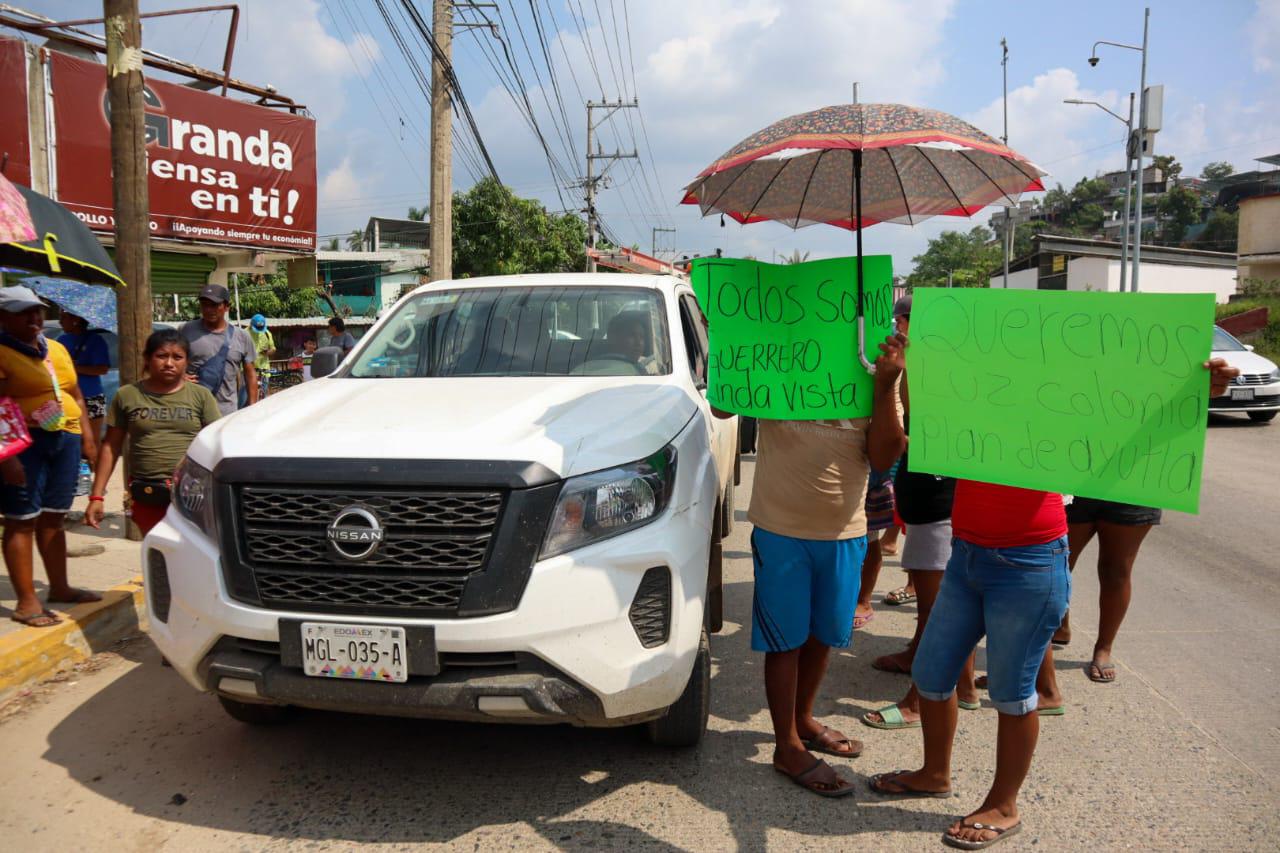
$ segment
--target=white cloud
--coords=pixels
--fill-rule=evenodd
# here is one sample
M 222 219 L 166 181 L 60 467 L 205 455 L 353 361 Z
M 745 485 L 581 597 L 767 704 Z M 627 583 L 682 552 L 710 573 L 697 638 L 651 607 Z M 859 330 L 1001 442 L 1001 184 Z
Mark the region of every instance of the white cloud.
M 1260 73 L 1274 71 L 1280 68 L 1280 30 L 1280 0 L 1257 0 L 1256 11 L 1247 26 L 1253 52 L 1253 69 Z
M 359 198 L 362 194 L 360 190 L 362 185 L 367 186 L 367 182 L 363 182 L 356 176 L 349 156 L 343 158 L 338 166 L 326 173 L 321 180 L 319 188 L 319 204 L 323 207 L 349 203 L 351 199 Z

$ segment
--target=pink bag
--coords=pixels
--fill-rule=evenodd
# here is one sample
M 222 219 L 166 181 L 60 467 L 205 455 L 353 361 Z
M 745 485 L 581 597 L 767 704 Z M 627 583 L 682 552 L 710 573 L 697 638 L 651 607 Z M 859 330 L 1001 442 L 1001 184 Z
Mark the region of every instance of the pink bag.
M 22 452 L 32 444 L 32 439 L 27 429 L 24 416 L 19 406 L 11 399 L 7 397 L 0 397 L 0 461 L 5 460 Z

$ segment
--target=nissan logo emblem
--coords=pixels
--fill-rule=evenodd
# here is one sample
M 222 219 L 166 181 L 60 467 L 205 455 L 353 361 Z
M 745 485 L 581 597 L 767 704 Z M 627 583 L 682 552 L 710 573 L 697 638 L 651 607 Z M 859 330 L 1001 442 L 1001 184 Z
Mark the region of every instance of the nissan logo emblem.
M 326 537 L 330 548 L 335 555 L 344 560 L 355 562 L 362 561 L 373 555 L 382 543 L 385 533 L 377 516 L 366 507 L 354 505 L 342 509 L 326 529 Z

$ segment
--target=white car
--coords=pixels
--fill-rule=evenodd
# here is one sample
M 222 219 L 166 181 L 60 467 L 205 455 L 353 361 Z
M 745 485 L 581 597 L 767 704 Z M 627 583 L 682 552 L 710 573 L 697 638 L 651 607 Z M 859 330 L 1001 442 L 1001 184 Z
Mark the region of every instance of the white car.
M 1210 399 L 1209 412 L 1214 413 L 1246 413 L 1251 420 L 1265 422 L 1272 420 L 1280 410 L 1280 371 L 1275 363 L 1253 352 L 1253 347 L 1242 343 L 1220 327 L 1215 326 L 1211 357 L 1225 359 L 1229 365 L 1238 368 L 1241 372 L 1229 387 L 1227 396 Z
M 404 297 L 339 366 L 340 350 L 320 350 L 311 366 L 316 379 L 211 425 L 197 437 L 178 473 L 168 517 L 147 536 L 143 550 L 153 640 L 176 671 L 196 689 L 216 694 L 232 717 L 248 722 L 277 722 L 291 706 L 419 717 L 610 726 L 645 723 L 656 744 L 692 745 L 706 729 L 710 683 L 709 635 L 721 627 L 721 540 L 732 523 L 737 421 L 714 418 L 706 399 L 707 336 L 693 292 L 683 280 L 662 276 L 564 274 L 433 282 Z

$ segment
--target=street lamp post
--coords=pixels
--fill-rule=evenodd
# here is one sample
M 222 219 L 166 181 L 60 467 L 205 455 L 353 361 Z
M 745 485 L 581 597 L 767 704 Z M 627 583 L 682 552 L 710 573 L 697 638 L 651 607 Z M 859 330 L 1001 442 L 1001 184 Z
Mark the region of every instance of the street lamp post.
M 1126 125 L 1127 130 L 1126 141 L 1126 162 L 1125 171 L 1126 179 L 1125 196 L 1121 237 L 1120 291 L 1126 291 L 1126 272 L 1129 251 L 1130 208 L 1133 180 L 1132 162 L 1133 154 L 1132 146 L 1133 126 L 1134 94 L 1130 92 L 1128 119 L 1123 118 L 1099 102 L 1076 99 L 1065 99 L 1063 103 L 1082 105 L 1095 105 Z
M 1090 66 L 1095 67 L 1098 63 L 1097 49 L 1099 45 L 1107 45 L 1141 52 L 1141 64 L 1139 94 L 1139 125 L 1136 145 L 1133 145 L 1137 162 L 1137 184 L 1138 188 L 1135 214 L 1136 218 L 1131 280 L 1130 285 L 1132 291 L 1138 292 L 1142 233 L 1142 214 L 1144 190 L 1144 154 L 1143 147 L 1147 133 L 1148 113 L 1148 95 L 1145 82 L 1146 77 L 1150 8 L 1146 7 L 1144 11 L 1144 23 L 1143 40 L 1141 46 L 1108 41 L 1095 41 L 1089 61 Z

